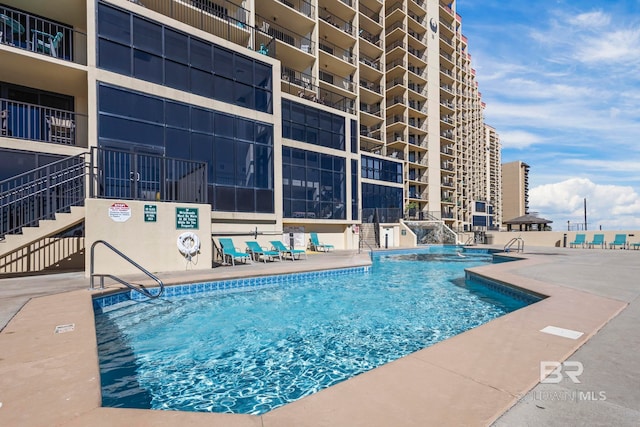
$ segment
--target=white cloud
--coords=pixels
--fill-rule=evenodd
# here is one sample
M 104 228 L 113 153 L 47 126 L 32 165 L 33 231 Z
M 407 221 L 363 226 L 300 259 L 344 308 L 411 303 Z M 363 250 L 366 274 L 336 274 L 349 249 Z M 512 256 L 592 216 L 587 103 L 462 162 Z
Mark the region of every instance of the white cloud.
M 587 200 L 587 220 L 589 229 L 622 230 L 640 229 L 640 196 L 632 187 L 613 185 L 605 185 L 597 184 L 586 178 L 573 178 L 561 182 L 538 186 L 530 190 L 530 210 L 537 212 L 543 217 L 554 221 L 554 230 L 566 229 L 567 221 L 573 224 L 582 224 L 584 220 L 584 200 Z
M 587 12 L 579 14 L 573 17 L 568 20 L 569 24 L 574 25 L 580 27 L 591 29 L 595 27 L 599 27 L 598 28 L 607 26 L 611 21 L 610 16 L 606 14 L 601 11 L 594 11 L 592 12 Z
M 538 135 L 524 131 L 515 130 L 513 131 L 504 131 L 499 134 L 501 143 L 503 148 L 524 149 L 534 144 L 543 142 L 541 138 Z

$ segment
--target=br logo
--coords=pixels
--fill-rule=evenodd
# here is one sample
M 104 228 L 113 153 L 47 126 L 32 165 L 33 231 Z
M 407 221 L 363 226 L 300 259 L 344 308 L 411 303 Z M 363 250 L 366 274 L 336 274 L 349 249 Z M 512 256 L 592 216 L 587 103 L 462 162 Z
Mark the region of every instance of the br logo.
M 583 373 L 584 369 L 582 362 L 572 361 L 566 361 L 562 363 L 555 361 L 540 361 L 540 382 L 544 384 L 556 384 L 561 382 L 563 377 L 563 373 L 574 383 L 580 383 L 579 376 Z

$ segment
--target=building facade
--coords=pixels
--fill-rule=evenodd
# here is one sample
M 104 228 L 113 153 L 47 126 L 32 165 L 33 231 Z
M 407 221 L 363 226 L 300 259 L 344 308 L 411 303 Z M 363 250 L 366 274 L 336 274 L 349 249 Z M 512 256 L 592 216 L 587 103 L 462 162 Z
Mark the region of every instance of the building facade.
M 476 201 L 499 207 L 499 179 L 495 178 L 499 152 L 498 135 L 485 129 L 481 96 L 454 1 L 434 0 L 232 0 L 66 0 L 62 1 L 4 0 L 0 5 L 0 112 L 0 178 L 3 194 L 35 176 L 27 174 L 48 164 L 61 170 L 80 161 L 90 165 L 89 189 L 76 197 L 209 203 L 213 228 L 225 233 L 280 233 L 288 229 L 315 229 L 333 236 L 338 247 L 353 247 L 351 233 L 356 225 L 380 215 L 379 222 L 395 222 L 398 218 L 441 219 L 453 230 L 472 230 Z M 3 197 L 3 235 L 12 232 L 36 213 L 19 214 L 14 199 Z M 56 204 L 34 209 L 46 211 L 73 203 L 67 187 L 57 189 Z
M 502 215 L 503 222 L 529 214 L 529 200 L 528 193 L 529 188 L 528 179 L 530 166 L 522 161 L 514 161 L 502 164 Z

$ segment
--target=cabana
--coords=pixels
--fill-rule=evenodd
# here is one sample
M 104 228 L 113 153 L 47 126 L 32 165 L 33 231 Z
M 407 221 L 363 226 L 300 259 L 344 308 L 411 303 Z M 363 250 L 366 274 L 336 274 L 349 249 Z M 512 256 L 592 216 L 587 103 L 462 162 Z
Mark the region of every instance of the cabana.
M 549 220 L 530 214 L 526 214 L 524 215 L 504 222 L 507 226 L 507 231 L 543 231 L 548 227 L 546 226 L 554 221 Z

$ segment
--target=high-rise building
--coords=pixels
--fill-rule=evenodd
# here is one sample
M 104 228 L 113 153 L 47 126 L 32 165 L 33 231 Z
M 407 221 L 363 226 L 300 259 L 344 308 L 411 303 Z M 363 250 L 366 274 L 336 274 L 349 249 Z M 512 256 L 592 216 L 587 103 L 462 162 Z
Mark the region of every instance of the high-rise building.
M 16 232 L 23 226 L 90 197 L 157 201 L 197 201 L 211 204 L 211 220 L 226 232 L 254 230 L 276 233 L 288 228 L 320 226 L 325 233 L 344 234 L 358 223 L 373 219 L 390 223 L 400 218 L 441 219 L 453 230 L 473 230 L 477 201 L 493 207 L 500 206 L 498 170 L 500 150 L 496 132 L 484 126 L 482 99 L 454 0 L 69 0 L 53 2 L 34 0 L 0 0 L 0 210 L 0 236 Z M 29 207 L 8 196 L 13 188 L 28 192 L 26 181 L 40 182 L 44 189 L 21 200 L 31 200 Z M 176 164 L 188 171 L 203 171 L 198 188 L 194 172 L 178 174 Z M 54 173 L 58 180 L 41 181 Z M 55 202 L 42 197 L 56 193 Z
M 514 161 L 502 164 L 502 216 L 503 222 L 529 214 L 529 204 L 528 193 L 529 188 L 528 179 L 530 166 L 522 161 Z

